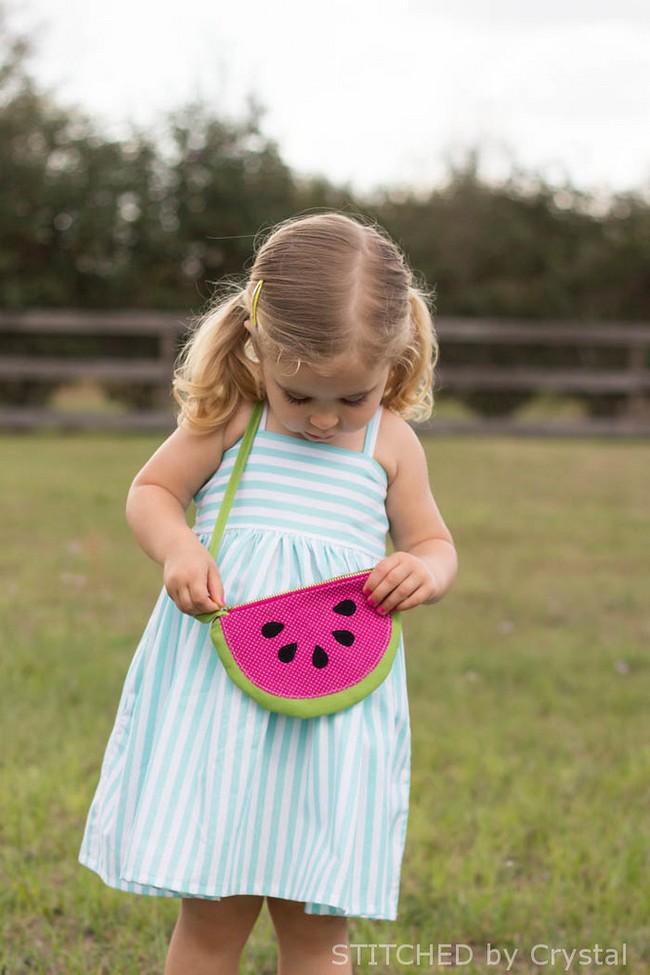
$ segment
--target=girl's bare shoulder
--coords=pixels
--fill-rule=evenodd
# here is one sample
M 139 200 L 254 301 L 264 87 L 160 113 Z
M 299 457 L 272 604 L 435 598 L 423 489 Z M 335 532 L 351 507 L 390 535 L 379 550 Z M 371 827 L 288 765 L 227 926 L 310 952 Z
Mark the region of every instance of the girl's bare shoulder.
M 407 421 L 387 408 L 383 408 L 375 450 L 374 457 L 386 471 L 389 485 L 393 482 L 398 472 L 400 464 L 400 459 L 405 453 L 420 448 L 417 436 Z
M 173 493 L 185 507 L 197 491 L 219 466 L 224 452 L 242 436 L 253 408 L 254 403 L 242 403 L 226 423 L 209 432 L 197 433 L 180 426 L 161 445 L 135 477 L 134 486 L 149 484 L 162 486 Z
M 251 401 L 242 401 L 236 411 L 222 429 L 223 443 L 223 450 L 228 449 L 236 443 L 243 435 L 254 408 L 255 403 Z

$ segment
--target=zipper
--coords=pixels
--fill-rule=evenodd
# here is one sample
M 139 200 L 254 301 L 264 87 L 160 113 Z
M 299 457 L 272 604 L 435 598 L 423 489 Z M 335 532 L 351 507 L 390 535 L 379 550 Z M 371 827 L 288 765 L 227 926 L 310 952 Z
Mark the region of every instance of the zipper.
M 336 582 L 355 577 L 369 574 L 373 569 L 365 569 L 352 572 L 329 578 L 318 583 L 294 588 L 242 603 L 237 604 L 231 607 L 226 606 L 209 615 L 209 619 L 202 619 L 203 622 L 212 622 L 212 620 L 225 616 L 234 609 L 247 607 L 260 602 L 284 596 L 320 585 Z

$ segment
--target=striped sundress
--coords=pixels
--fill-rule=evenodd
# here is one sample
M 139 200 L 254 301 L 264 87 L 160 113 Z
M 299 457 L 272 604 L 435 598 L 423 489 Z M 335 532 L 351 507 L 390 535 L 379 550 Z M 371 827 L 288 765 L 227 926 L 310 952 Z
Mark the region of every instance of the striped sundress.
M 79 859 L 112 887 L 140 894 L 218 899 L 235 894 L 267 895 L 303 902 L 305 913 L 396 919 L 400 871 L 407 825 L 410 775 L 410 729 L 403 646 L 399 647 L 390 675 L 372 694 L 346 710 L 307 720 L 269 712 L 243 693 L 228 677 L 212 645 L 207 626 L 180 611 L 163 589 L 130 665 L 86 826 Z M 372 567 L 385 554 L 387 477 L 373 455 L 382 407 L 368 424 L 363 451 L 358 452 L 266 431 L 266 407 L 231 509 L 218 556 L 228 605 Z M 218 469 L 196 495 L 195 532 L 207 547 L 240 443 L 226 450 Z

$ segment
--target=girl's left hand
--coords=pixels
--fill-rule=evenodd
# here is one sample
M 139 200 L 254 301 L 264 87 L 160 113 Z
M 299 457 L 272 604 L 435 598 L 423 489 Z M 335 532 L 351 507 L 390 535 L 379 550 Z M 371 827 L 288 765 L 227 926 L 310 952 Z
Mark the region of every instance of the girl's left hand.
M 372 570 L 364 588 L 364 593 L 370 603 L 375 605 L 382 614 L 395 610 L 399 611 L 409 609 L 426 602 L 433 602 L 441 595 L 439 586 L 429 567 L 421 558 L 404 551 L 397 551 L 383 559 Z

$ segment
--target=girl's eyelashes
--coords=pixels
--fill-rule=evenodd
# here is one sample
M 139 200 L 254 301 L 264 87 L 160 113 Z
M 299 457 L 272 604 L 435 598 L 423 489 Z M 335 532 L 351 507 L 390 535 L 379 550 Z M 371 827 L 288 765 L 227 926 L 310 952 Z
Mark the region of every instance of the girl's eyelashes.
M 298 397 L 283 389 L 283 394 L 288 402 L 297 405 L 308 403 L 312 399 L 309 397 Z M 341 401 L 344 405 L 353 407 L 360 406 L 367 400 L 367 394 L 357 399 L 352 400 L 346 399 L 342 399 Z
M 303 404 L 309 401 L 309 397 L 297 397 L 285 390 L 282 391 L 287 401 L 293 404 Z

